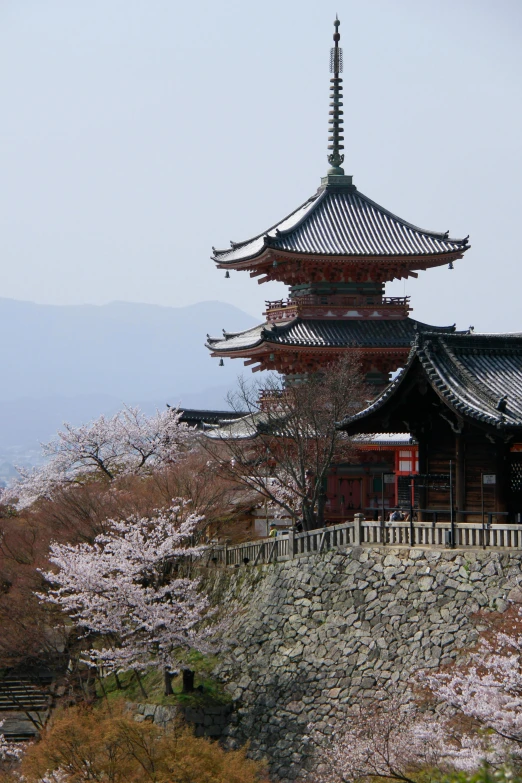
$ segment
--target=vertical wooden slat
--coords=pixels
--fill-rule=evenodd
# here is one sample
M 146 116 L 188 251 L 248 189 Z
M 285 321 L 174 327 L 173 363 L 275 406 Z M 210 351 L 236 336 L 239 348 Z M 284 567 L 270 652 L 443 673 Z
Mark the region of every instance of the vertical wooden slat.
M 231 566 L 241 566 L 245 559 L 256 564 L 262 562 L 274 562 L 280 559 L 291 559 L 299 554 L 311 554 L 348 546 L 389 544 L 412 546 L 411 529 L 408 523 L 389 523 L 385 526 L 369 521 L 365 522 L 359 517 L 352 522 L 297 534 L 292 529 L 287 535 L 263 541 L 248 542 L 234 546 L 223 545 L 209 549 L 208 563 L 214 556 L 220 565 Z M 483 533 L 481 523 L 456 523 L 455 528 L 456 547 L 522 549 L 522 525 L 513 525 L 505 523 L 485 528 Z M 445 534 L 449 528 L 447 524 L 436 526 L 419 523 L 414 526 L 414 542 L 423 546 L 444 546 L 446 542 Z

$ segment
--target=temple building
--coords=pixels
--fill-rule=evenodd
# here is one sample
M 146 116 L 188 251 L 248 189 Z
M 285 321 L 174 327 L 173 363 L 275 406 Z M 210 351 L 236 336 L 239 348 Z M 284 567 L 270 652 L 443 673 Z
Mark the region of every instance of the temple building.
M 445 233 L 424 230 L 398 217 L 360 192 L 341 166 L 343 162 L 342 51 L 339 46 L 339 23 L 336 19 L 331 62 L 330 167 L 317 192 L 288 216 L 254 238 L 238 243 L 225 250 L 213 250 L 213 259 L 220 270 L 246 270 L 261 283 L 276 280 L 289 286 L 288 299 L 266 302 L 265 321 L 258 326 L 242 332 L 225 332 L 218 338 L 208 337 L 206 344 L 214 358 L 241 358 L 255 370 L 274 370 L 285 375 L 289 381 L 295 376 L 317 371 L 347 351 L 358 350 L 367 379 L 379 389 L 388 383 L 390 374 L 406 362 L 412 342 L 418 332 L 452 332 L 455 328 L 427 325 L 411 318 L 409 297 L 387 297 L 384 284 L 393 280 L 418 276 L 419 271 L 446 264 L 451 268 L 469 247 L 467 239 L 452 239 Z
M 348 352 L 356 351 L 361 360 L 363 374 L 377 395 L 389 384 L 391 375 L 406 364 L 415 339 L 426 333 L 444 336 L 455 334 L 455 326 L 428 325 L 411 317 L 410 297 L 386 297 L 386 282 L 418 276 L 418 272 L 447 264 L 450 270 L 469 248 L 468 238 L 454 239 L 448 233 L 424 230 L 394 214 L 360 192 L 344 169 L 342 70 L 339 25 L 337 18 L 330 58 L 331 88 L 328 170 L 316 192 L 289 215 L 256 236 L 223 250 L 212 249 L 214 264 L 229 277 L 232 270 L 247 271 L 261 283 L 278 280 L 289 287 L 287 299 L 266 302 L 265 321 L 243 332 L 225 332 L 219 337 L 207 336 L 206 346 L 221 365 L 225 359 L 241 359 L 254 370 L 272 370 L 282 374 L 287 385 L 310 373 L 317 372 Z M 332 522 L 341 521 L 359 511 L 385 511 L 399 503 L 409 476 L 418 470 L 417 440 L 398 423 L 396 432 L 362 439 L 359 463 L 334 466 L 328 480 L 325 517 Z M 233 429 L 242 427 L 240 421 L 229 426 Z
M 363 411 L 345 420 L 341 427 L 350 434 L 375 433 L 391 433 L 398 427 L 406 426 L 418 444 L 418 477 L 413 479 L 419 509 L 429 509 L 426 519 L 436 513 L 441 520 L 448 511 L 448 483 L 452 486 L 452 500 L 458 522 L 480 522 L 483 510 L 492 522 L 521 521 L 522 500 L 522 334 L 490 335 L 443 335 L 436 333 L 417 336 L 406 367 L 379 397 Z

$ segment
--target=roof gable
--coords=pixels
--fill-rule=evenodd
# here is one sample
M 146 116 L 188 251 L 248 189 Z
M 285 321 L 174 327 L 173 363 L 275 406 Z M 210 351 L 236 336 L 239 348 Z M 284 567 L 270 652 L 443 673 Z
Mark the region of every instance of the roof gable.
M 366 409 L 342 422 L 340 427 L 356 432 L 360 421 L 365 426 L 371 426 L 370 419 L 401 393 L 408 377 L 415 371 L 415 367 L 420 365 L 428 382 L 445 404 L 461 417 L 483 423 L 498 429 L 522 428 L 522 334 L 493 335 L 465 334 L 444 335 L 432 333 L 421 333 L 417 337 L 406 366 L 390 386 Z

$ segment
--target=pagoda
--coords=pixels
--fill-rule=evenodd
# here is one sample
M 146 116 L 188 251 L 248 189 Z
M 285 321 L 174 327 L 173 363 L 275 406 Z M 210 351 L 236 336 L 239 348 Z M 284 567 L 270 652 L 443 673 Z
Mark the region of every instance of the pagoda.
M 391 372 L 404 365 L 416 335 L 425 332 L 453 332 L 455 327 L 441 327 L 424 324 L 410 317 L 410 298 L 385 296 L 385 283 L 393 280 L 418 276 L 419 271 L 447 264 L 450 269 L 469 247 L 468 239 L 451 239 L 448 234 L 424 230 L 400 218 L 359 191 L 342 167 L 344 161 L 343 142 L 342 50 L 340 46 L 339 20 L 336 19 L 330 61 L 331 80 L 330 127 L 328 160 L 330 167 L 317 192 L 285 218 L 255 237 L 222 250 L 213 249 L 213 261 L 229 276 L 230 270 L 246 270 L 261 283 L 275 280 L 289 285 L 288 299 L 266 302 L 265 322 L 244 332 L 225 332 L 218 338 L 208 337 L 206 345 L 222 365 L 224 358 L 241 358 L 255 370 L 273 370 L 285 375 L 289 383 L 293 377 L 317 371 L 349 351 L 357 351 L 362 358 L 362 369 L 369 383 L 375 384 L 377 390 L 387 384 Z

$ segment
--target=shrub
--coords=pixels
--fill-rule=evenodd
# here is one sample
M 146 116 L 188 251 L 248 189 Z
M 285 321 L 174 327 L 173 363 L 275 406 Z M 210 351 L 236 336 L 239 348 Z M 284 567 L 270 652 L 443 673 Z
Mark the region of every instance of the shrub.
M 246 749 L 225 751 L 218 743 L 205 738 L 196 738 L 188 727 L 180 723 L 167 731 L 149 722 L 136 722 L 123 705 L 104 706 L 96 708 L 77 706 L 58 712 L 38 743 L 29 747 L 22 761 L 20 771 L 25 783 L 82 783 L 86 781 L 106 781 L 110 783 L 250 783 L 266 781 L 263 763 L 246 758 Z

